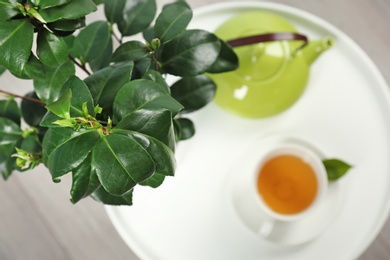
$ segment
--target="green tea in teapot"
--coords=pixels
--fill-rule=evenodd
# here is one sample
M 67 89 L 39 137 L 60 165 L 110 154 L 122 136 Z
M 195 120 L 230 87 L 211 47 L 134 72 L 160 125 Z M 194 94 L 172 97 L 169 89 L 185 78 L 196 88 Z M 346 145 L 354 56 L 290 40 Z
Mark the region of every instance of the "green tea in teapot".
M 240 116 L 250 118 L 262 118 L 272 116 L 283 112 L 296 102 L 305 90 L 308 80 L 311 64 L 321 53 L 332 45 L 332 40 L 327 38 L 317 41 L 311 41 L 301 49 L 303 42 L 299 40 L 289 39 L 288 41 L 282 39 L 255 43 L 233 48 L 239 59 L 240 68 L 231 72 L 210 75 L 217 85 L 217 90 L 215 98 L 215 102 L 222 108 Z M 235 16 L 224 23 L 216 30 L 215 34 L 229 43 L 233 39 L 238 39 L 258 35 L 270 35 L 297 34 L 296 28 L 286 20 L 278 15 L 269 12 L 251 11 Z

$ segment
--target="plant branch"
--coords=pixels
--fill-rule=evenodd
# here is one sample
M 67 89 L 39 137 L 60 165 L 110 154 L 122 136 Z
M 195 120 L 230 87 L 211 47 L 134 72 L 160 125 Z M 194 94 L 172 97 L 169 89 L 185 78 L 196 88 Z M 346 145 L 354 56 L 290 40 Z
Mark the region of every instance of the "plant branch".
M 29 101 L 40 104 L 45 105 L 45 103 L 39 99 L 29 97 L 25 96 L 18 95 L 13 93 L 8 92 L 0 89 L 0 93 L 1 93 L 11 96 L 23 99 Z
M 68 54 L 69 59 L 80 68 L 86 73 L 89 75 L 93 74 L 87 70 L 86 66 L 78 62 L 73 56 L 69 55 Z
M 112 33 L 112 34 L 115 40 L 120 44 L 122 44 L 122 39 L 117 36 L 113 30 Z

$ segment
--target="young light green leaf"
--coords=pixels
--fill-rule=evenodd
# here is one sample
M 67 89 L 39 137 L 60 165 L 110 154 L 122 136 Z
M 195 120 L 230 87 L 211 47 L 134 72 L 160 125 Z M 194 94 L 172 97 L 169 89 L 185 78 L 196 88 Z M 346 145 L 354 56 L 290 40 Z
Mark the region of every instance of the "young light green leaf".
M 51 67 L 45 66 L 45 77 L 41 78 L 34 78 L 34 88 L 37 95 L 40 99 L 46 103 L 50 103 L 58 99 L 61 89 L 64 84 L 68 79 L 70 75 L 75 75 L 75 65 L 70 61 L 68 61 L 56 67 Z
M 72 93 L 71 89 L 66 89 L 62 94 L 59 98 L 59 99 L 45 106 L 47 109 L 53 113 L 61 118 L 65 119 L 69 119 L 70 117 L 70 110 L 72 97 Z
M 166 72 L 175 75 L 185 77 L 192 77 L 206 72 L 216 60 L 219 54 L 221 47 L 220 40 L 214 35 L 202 30 L 188 30 L 172 40 L 168 42 L 163 46 L 161 54 L 159 58 L 161 63 L 162 69 Z
M 155 166 L 151 157 L 150 156 L 139 143 L 128 137 L 121 135 L 111 134 L 107 136 L 102 136 L 98 143 L 96 145 L 93 150 L 92 164 L 96 171 L 100 181 L 105 190 L 111 194 L 119 196 L 124 194 L 133 188 L 136 184 L 145 180 L 151 176 L 155 170 Z
M 144 43 L 137 41 L 130 41 L 124 43 L 117 48 L 114 52 L 111 61 L 114 62 L 129 61 L 133 61 L 141 59 L 147 56 L 150 52 Z
M 24 67 L 30 56 L 33 41 L 33 37 L 34 31 L 33 26 L 28 19 L 21 19 L 17 20 L 12 20 L 0 23 L 0 53 L 3 55 L 0 55 L 0 65 L 4 66 L 7 69 L 16 74 L 20 74 Z M 9 55 L 12 53 L 14 55 Z
M 52 66 L 57 66 L 62 64 L 68 60 L 68 48 L 66 42 L 61 38 L 53 34 L 47 30 L 43 29 L 38 32 L 37 45 L 37 54 L 40 59 L 45 65 Z
M 5 21 L 6 21 L 19 14 L 20 12 L 18 9 L 16 0 L 0 0 L 0 22 Z
M 112 23 L 112 24 L 121 22 L 123 18 L 123 12 L 126 2 L 126 0 L 103 0 L 104 5 L 104 9 L 105 15 L 108 21 Z
M 21 112 L 18 105 L 14 99 L 10 98 L 6 100 L 0 100 L 0 117 L 6 118 L 11 120 L 15 123 L 20 126 L 21 118 Z
M 116 196 L 109 193 L 102 187 L 101 187 L 91 194 L 91 197 L 95 200 L 104 203 L 104 204 L 117 206 L 122 205 L 131 206 L 132 204 L 132 199 L 133 189 L 132 189 L 126 193 L 120 196 Z
M 184 31 L 192 18 L 192 10 L 186 6 L 176 2 L 165 7 L 157 18 L 154 28 L 154 37 L 159 38 L 163 44 L 164 43 L 174 38 Z
M 51 142 L 57 145 L 56 146 L 48 157 L 47 162 L 47 166 L 51 174 L 53 179 L 58 178 L 77 168 L 87 157 L 99 139 L 101 135 L 95 130 L 87 130 L 75 132 L 67 138 L 60 138 L 63 142 L 60 143 L 58 139 L 46 140 L 46 134 L 43 144 L 43 148 L 45 151 L 46 142 Z M 52 131 L 58 131 L 62 128 L 53 128 Z M 51 135 L 52 137 L 57 135 Z
M 213 99 L 215 95 L 216 87 L 215 83 L 205 75 L 201 75 L 191 78 L 184 78 L 178 81 L 172 85 L 171 90 L 171 95 L 179 102 L 185 107 L 180 113 L 189 113 L 197 110 L 203 107 L 207 104 Z
M 195 128 L 193 122 L 190 120 L 186 118 L 178 118 L 173 120 L 174 124 L 176 135 L 177 140 L 179 141 L 186 140 L 194 136 L 195 132 Z
M 80 18 L 85 16 L 97 10 L 96 5 L 90 0 L 79 0 L 75 1 L 72 1 L 67 4 L 59 6 L 44 9 L 39 11 L 44 20 L 48 23 L 60 20 L 66 19 L 71 20 Z
M 91 167 L 92 161 L 92 153 L 90 153 L 86 159 L 76 168 L 72 172 L 72 185 L 70 193 L 71 197 L 71 202 L 74 204 L 83 198 L 87 197 L 101 186 L 100 182 L 98 178 L 95 170 Z
M 338 179 L 345 175 L 350 169 L 352 166 L 338 159 L 326 159 L 322 161 L 326 169 L 328 177 L 329 180 L 333 181 Z
M 118 92 L 114 101 L 114 114 L 115 118 L 119 121 L 127 115 L 133 112 L 142 108 L 151 108 L 166 109 L 170 111 L 174 116 L 184 107 L 179 103 L 168 94 L 161 90 L 157 83 L 149 80 L 142 79 L 140 80 L 134 80 L 124 85 Z
M 141 32 L 146 29 L 150 25 L 154 18 L 157 9 L 155 0 L 135 0 L 131 1 L 127 1 L 123 10 L 123 17 L 118 23 L 118 27 L 123 36 L 129 36 Z
M 76 57 L 85 62 L 89 62 L 96 59 L 98 57 L 104 52 L 111 38 L 109 26 L 107 22 L 101 21 L 96 22 L 92 23 L 86 27 L 79 33 L 74 42 L 73 48 L 77 50 L 73 51 L 80 54 Z

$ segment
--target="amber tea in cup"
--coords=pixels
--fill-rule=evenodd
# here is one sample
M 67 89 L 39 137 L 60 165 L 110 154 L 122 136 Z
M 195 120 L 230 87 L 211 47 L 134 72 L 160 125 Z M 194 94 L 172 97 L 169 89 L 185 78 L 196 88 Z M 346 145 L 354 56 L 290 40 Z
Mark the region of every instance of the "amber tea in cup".
M 317 155 L 308 148 L 297 145 L 279 146 L 272 150 L 261 162 L 256 173 L 256 188 L 262 208 L 272 216 L 278 219 L 285 220 L 292 220 L 306 212 L 313 207 L 324 194 L 326 189 L 327 183 L 326 172 L 321 160 Z

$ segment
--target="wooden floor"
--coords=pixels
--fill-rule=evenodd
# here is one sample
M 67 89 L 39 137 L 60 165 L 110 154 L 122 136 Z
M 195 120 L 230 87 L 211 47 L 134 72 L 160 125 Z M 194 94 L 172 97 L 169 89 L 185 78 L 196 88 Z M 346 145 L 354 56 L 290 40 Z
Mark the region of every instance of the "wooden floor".
M 79 259 L 90 260 L 111 259 L 118 260 L 122 259 L 131 260 L 138 259 L 120 238 L 107 216 L 103 206 L 89 199 L 80 202 L 76 205 L 72 205 L 69 201 L 70 178 L 64 178 L 60 184 L 53 184 L 45 168 L 39 168 L 31 172 L 15 174 L 7 183 L 0 180 L 0 260 L 26 260 Z M 388 83 L 390 82 L 390 0 L 276 0 L 271 2 L 282 3 L 303 9 L 323 18 L 341 29 L 356 41 L 371 57 L 384 75 Z M 359 259 L 363 260 L 381 260 L 390 259 L 390 221 L 388 221 L 381 232 L 373 243 Z M 189 0 L 190 5 L 194 8 L 219 1 L 206 0 Z M 168 1 L 158 0 L 159 6 Z

